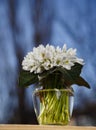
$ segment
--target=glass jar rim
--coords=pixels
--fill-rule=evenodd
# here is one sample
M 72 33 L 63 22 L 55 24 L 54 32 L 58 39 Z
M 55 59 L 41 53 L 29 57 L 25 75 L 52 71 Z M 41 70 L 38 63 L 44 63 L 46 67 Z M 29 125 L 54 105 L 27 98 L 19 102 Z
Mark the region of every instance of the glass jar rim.
M 70 89 L 56 89 L 58 88 L 50 89 L 44 89 L 36 88 L 34 92 L 35 94 L 38 90 L 38 92 L 46 92 L 50 91 L 51 92 L 52 91 L 57 92 L 61 91 L 62 92 L 67 92 L 72 96 L 74 96 L 74 91 L 73 91 Z

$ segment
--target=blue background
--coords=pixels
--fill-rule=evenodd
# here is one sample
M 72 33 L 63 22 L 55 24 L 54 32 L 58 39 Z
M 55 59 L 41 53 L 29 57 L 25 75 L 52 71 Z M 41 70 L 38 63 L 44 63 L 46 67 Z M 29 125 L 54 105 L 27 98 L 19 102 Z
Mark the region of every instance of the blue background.
M 34 46 L 38 46 L 40 44 L 45 44 L 49 43 L 55 46 L 59 45 L 61 48 L 65 42 L 68 47 L 77 48 L 77 53 L 78 57 L 84 58 L 85 63 L 84 67 L 82 71 L 81 75 L 87 80 L 91 87 L 91 90 L 84 87 L 79 87 L 75 85 L 73 86 L 75 93 L 74 98 L 75 96 L 74 113 L 73 111 L 72 125 L 96 125 L 96 50 L 96 0 L 0 0 L 0 123 L 12 123 L 33 124 L 37 123 L 35 115 L 33 110 L 32 99 L 32 93 L 34 89 L 32 85 L 28 89 L 23 89 L 18 87 L 18 79 L 19 73 L 21 69 L 21 63 L 25 55 L 30 51 L 31 51 Z

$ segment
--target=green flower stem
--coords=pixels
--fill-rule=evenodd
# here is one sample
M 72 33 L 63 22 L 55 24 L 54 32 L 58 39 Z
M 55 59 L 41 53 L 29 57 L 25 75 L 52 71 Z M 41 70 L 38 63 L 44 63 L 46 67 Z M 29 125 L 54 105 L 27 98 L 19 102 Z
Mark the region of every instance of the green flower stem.
M 64 125 L 68 124 L 68 123 L 70 120 L 69 105 L 69 95 L 67 91 L 63 91 L 59 92 L 60 96 L 59 94 L 59 98 L 58 95 L 58 91 L 50 91 L 50 88 L 48 92 L 43 91 L 45 92 L 41 93 L 45 96 L 44 97 L 40 104 L 40 113 L 38 117 L 38 120 L 40 124 L 57 124 Z

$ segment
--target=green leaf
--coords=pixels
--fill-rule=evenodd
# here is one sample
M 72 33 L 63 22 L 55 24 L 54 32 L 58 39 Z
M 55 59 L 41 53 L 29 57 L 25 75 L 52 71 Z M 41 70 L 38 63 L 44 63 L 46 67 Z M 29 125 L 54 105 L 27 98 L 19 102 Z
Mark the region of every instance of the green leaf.
M 46 70 L 39 74 L 39 76 L 44 77 L 42 78 L 46 77 L 50 74 L 54 73 L 57 69 L 57 67 L 54 67 L 49 70 Z
M 76 84 L 80 86 L 84 86 L 88 88 L 90 88 L 89 84 L 81 77 L 80 76 L 81 71 L 83 66 L 77 63 L 72 67 L 72 69 L 71 70 L 67 70 L 63 68 L 62 71 L 60 68 L 60 70 L 63 74 L 64 80 L 64 84 L 69 86 L 73 84 Z
M 84 86 L 88 88 L 90 88 L 89 84 L 81 77 L 80 76 L 81 71 L 83 66 L 81 64 L 77 63 L 76 62 L 74 66 L 72 66 L 71 70 L 68 70 L 62 67 L 55 67 L 49 70 L 46 70 L 40 74 L 38 74 L 31 73 L 28 71 L 21 70 L 23 71 L 20 73 L 19 82 L 19 86 L 22 87 L 27 87 L 32 84 L 37 83 L 39 82 L 38 77 L 38 75 L 41 77 L 42 77 L 41 82 L 41 84 L 45 85 L 43 86 L 47 86 L 49 87 L 51 83 L 56 84 L 52 87 L 58 87 L 56 86 L 61 87 L 59 88 L 64 87 L 68 87 L 72 85 L 72 84 L 76 84 L 80 86 Z M 57 84 L 57 86 L 56 85 Z
M 76 63 L 71 69 L 72 70 L 68 70 L 64 68 L 58 68 L 58 72 L 59 71 L 62 73 L 64 80 L 65 85 L 71 86 L 69 85 L 75 84 L 75 83 L 79 76 L 81 72 L 81 70 L 83 66 L 80 64 Z
M 19 86 L 22 87 L 28 87 L 30 85 L 38 82 L 38 78 L 37 74 L 31 73 L 28 71 L 26 71 L 22 70 L 19 77 Z
M 73 78 L 74 79 L 75 79 L 80 75 L 83 65 L 79 64 L 80 63 L 75 63 L 74 67 L 73 65 L 70 71 L 69 69 L 68 71 Z
M 80 77 L 76 80 L 76 84 L 80 86 L 84 86 L 88 88 L 90 88 L 90 85 L 81 77 Z
M 72 84 L 76 84 L 80 86 L 84 86 L 88 88 L 90 88 L 89 84 L 81 77 L 80 76 L 83 65 L 79 64 L 80 63 L 75 63 L 74 67 L 73 65 L 71 69 L 72 70 L 68 70 L 62 67 L 55 67 L 47 71 L 45 71 L 39 75 L 43 78 L 42 79 L 43 84 L 45 79 L 45 85 L 46 83 L 49 79 L 50 77 L 50 81 L 53 82 L 54 82 L 54 78 L 59 79 L 60 80 L 56 82 L 59 82 L 57 84 L 60 86 L 64 85 L 62 86 L 67 87 L 68 87 L 72 85 Z M 51 75 L 55 75 L 54 76 L 53 80 L 52 78 L 53 76 Z M 56 75 L 60 77 L 56 78 Z M 59 85 L 60 84 L 62 85 Z
M 71 70 L 68 70 L 62 67 L 55 67 L 49 70 L 46 70 L 40 74 L 38 74 L 42 77 L 46 77 L 50 74 L 54 73 L 58 72 L 56 73 L 60 72 L 67 76 L 70 76 L 71 73 L 71 77 L 75 77 L 75 78 L 79 76 L 81 72 L 81 70 L 83 66 L 81 64 L 77 63 L 76 62 L 74 66 L 72 66 Z

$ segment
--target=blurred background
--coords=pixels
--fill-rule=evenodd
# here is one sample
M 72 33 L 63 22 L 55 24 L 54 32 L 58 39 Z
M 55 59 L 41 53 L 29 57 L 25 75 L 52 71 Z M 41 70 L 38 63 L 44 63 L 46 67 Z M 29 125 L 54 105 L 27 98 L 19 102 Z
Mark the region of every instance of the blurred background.
M 46 45 L 47 43 L 51 44 L 55 46 L 59 45 L 61 48 L 65 42 L 68 47 L 77 48 L 77 53 L 78 57 L 85 59 L 85 65 L 81 74 L 88 82 L 92 89 L 88 89 L 84 87 L 79 87 L 75 85 L 73 86 L 75 93 L 74 98 L 75 96 L 75 101 L 73 114 L 72 118 L 71 125 L 87 125 L 96 126 L 96 49 L 95 51 L 96 43 L 96 0 L 0 0 L 0 124 L 37 124 L 37 122 L 33 108 L 32 97 L 32 93 L 35 87 L 31 86 L 27 89 L 19 88 L 18 83 L 18 79 L 19 73 L 21 69 L 21 64 L 24 56 L 30 51 L 31 51 L 34 46 L 38 46 L 40 44 Z

